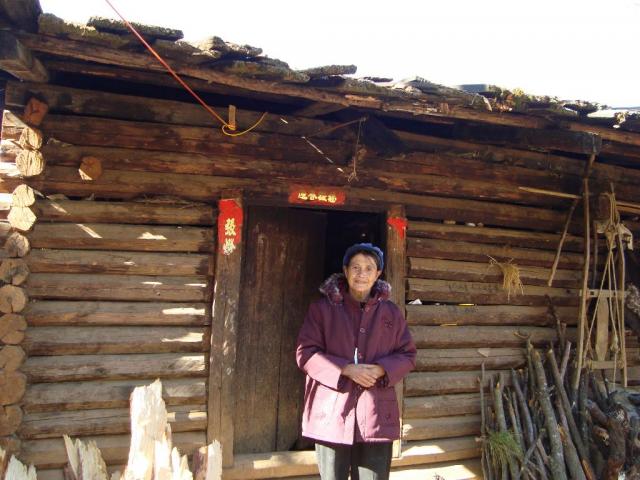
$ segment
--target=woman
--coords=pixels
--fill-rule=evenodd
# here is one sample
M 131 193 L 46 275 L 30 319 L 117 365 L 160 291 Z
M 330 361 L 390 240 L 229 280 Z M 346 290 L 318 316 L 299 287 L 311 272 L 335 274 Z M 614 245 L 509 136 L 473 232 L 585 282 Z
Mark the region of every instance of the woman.
M 297 364 L 307 374 L 301 434 L 316 441 L 316 452 L 321 478 L 325 480 L 347 480 L 350 472 L 352 480 L 364 479 L 380 480 L 389 478 L 393 441 L 399 438 L 399 410 L 393 386 L 411 371 L 415 364 L 416 349 L 400 309 L 389 300 L 391 286 L 380 279 L 385 260 L 381 250 L 368 242 L 348 247 L 343 259 L 343 274 L 333 274 L 320 288 L 325 297 L 311 305 L 298 337 Z

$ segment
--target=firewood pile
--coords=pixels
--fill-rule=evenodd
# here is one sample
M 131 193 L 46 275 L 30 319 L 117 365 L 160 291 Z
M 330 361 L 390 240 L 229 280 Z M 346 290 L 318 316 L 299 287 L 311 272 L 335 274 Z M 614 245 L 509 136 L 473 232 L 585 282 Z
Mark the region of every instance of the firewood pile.
M 64 470 L 64 480 L 220 480 L 222 472 L 222 457 L 220 444 L 216 441 L 199 449 L 193 456 L 193 474 L 190 469 L 186 455 L 180 455 L 179 451 L 172 445 L 171 429 L 167 421 L 167 411 L 161 394 L 163 385 L 157 379 L 152 385 L 135 388 L 130 399 L 131 424 L 132 430 L 128 462 L 122 474 L 119 470 L 109 474 L 101 453 L 95 443 L 91 441 L 86 444 L 79 439 L 73 440 L 65 435 L 64 440 L 68 459 L 68 463 Z M 0 447 L 0 480 L 38 480 L 37 472 L 33 466 L 25 466 L 14 456 L 10 456 Z
M 558 348 L 542 352 L 529 344 L 526 352 L 527 368 L 517 372 L 512 370 L 510 378 L 485 377 L 484 371 L 480 390 L 482 406 L 482 466 L 485 479 L 512 479 L 587 480 L 640 479 L 640 394 L 611 385 L 604 374 L 602 380 L 592 372 L 585 369 L 580 376 L 579 387 L 575 392 L 570 388 L 572 368 L 569 361 L 573 354 L 570 342 L 566 341 Z

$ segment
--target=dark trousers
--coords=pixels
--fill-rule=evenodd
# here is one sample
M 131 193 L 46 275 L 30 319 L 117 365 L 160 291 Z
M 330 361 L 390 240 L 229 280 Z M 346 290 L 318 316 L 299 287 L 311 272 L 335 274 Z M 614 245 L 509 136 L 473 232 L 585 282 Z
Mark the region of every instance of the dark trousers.
M 320 474 L 322 480 L 347 480 L 351 473 L 351 480 L 388 480 L 392 455 L 392 442 L 382 443 L 356 443 L 352 445 L 347 445 L 324 443 L 316 443 L 315 448 Z

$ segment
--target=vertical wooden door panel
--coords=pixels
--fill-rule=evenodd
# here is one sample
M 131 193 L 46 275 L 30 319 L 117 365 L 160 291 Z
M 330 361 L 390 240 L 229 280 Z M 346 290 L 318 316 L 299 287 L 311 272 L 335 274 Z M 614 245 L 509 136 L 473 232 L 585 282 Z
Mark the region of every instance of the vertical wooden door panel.
M 247 238 L 241 288 L 236 370 L 235 443 L 234 453 L 250 453 L 289 449 L 295 444 L 298 436 L 303 383 L 303 378 L 295 364 L 295 341 L 312 293 L 321 282 L 324 246 L 325 216 L 321 213 L 303 210 L 254 207 L 248 211 Z

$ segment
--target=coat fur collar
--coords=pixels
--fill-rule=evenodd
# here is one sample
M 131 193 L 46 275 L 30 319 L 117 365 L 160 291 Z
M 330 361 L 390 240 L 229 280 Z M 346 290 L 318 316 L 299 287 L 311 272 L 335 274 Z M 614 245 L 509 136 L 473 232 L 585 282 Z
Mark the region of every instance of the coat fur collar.
M 325 280 L 318 290 L 324 295 L 325 295 L 331 304 L 336 305 L 342 304 L 348 291 L 348 287 L 346 277 L 341 273 L 335 273 Z M 391 292 L 391 285 L 386 281 L 378 279 L 372 287 L 370 303 L 371 301 L 373 303 L 389 299 Z

